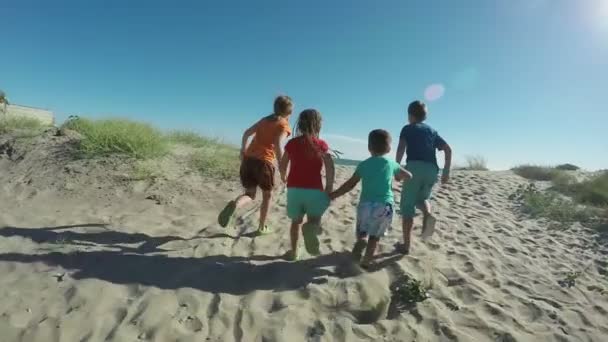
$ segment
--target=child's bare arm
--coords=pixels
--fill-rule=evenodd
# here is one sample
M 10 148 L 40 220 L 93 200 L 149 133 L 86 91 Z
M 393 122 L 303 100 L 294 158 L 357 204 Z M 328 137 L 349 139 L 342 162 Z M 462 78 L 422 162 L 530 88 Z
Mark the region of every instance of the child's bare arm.
M 406 170 L 402 167 L 400 167 L 400 169 L 396 175 L 395 176 L 395 180 L 399 181 L 403 181 L 408 180 L 412 178 L 412 174 L 408 171 Z
M 447 144 L 445 144 L 445 145 L 442 149 L 444 153 L 444 157 L 445 159 L 442 176 L 442 184 L 445 184 L 449 182 L 449 178 L 452 160 L 452 151 L 451 147 Z
M 400 138 L 396 154 L 396 162 L 400 164 L 401 164 L 401 162 L 405 153 L 406 147 L 406 142 L 404 138 Z
M 282 157 L 283 153 L 282 152 L 281 146 L 282 140 L 288 135 L 287 131 L 276 137 L 274 142 L 274 146 L 275 156 L 278 164 L 279 163 L 280 164 Z
M 243 158 L 245 151 L 246 150 L 248 141 L 251 136 L 255 134 L 259 121 L 250 127 L 243 133 L 241 145 L 241 158 Z
M 325 192 L 330 193 L 333 191 L 334 184 L 335 178 L 335 167 L 333 159 L 330 154 L 324 154 L 323 156 L 323 160 L 325 168 L 326 178 Z
M 285 152 L 282 157 L 279 163 L 279 170 L 282 182 L 286 182 L 287 168 L 289 164 L 289 156 L 287 152 Z
M 358 183 L 360 181 L 360 177 L 356 174 L 355 173 L 352 177 L 339 188 L 335 191 L 330 194 L 330 199 L 335 199 L 342 196 L 347 193 L 351 191 Z

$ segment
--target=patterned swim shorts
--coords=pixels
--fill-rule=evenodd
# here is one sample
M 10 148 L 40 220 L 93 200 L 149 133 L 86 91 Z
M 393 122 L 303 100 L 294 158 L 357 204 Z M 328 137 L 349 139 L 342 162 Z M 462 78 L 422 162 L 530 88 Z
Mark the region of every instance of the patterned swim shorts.
M 393 205 L 389 203 L 367 202 L 361 202 L 357 209 L 357 225 L 356 223 L 357 234 L 366 234 L 375 237 L 381 237 L 385 235 L 387 231 L 392 228 L 393 210 Z

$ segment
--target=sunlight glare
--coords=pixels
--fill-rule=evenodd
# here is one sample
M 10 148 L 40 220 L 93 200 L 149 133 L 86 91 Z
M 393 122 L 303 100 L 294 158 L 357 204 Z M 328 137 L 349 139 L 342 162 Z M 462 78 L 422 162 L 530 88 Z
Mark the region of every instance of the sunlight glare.
M 441 84 L 432 84 L 425 89 L 424 94 L 425 99 L 430 102 L 435 101 L 439 99 L 444 95 L 445 91 L 445 87 Z

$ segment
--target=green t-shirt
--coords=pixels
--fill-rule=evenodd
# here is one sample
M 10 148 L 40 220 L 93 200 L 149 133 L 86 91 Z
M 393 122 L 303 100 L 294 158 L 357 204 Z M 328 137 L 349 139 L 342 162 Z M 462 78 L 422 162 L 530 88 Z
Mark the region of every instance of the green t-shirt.
M 355 174 L 361 178 L 362 188 L 360 202 L 365 202 L 394 203 L 394 197 L 392 189 L 392 180 L 400 171 L 400 165 L 395 161 L 384 156 L 378 157 L 371 157 L 359 164 L 356 169 Z

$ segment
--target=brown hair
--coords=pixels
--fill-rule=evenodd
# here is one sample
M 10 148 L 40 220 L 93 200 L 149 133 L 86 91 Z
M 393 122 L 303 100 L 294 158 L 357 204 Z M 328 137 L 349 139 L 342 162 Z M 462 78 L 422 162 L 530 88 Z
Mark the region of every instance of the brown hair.
M 417 122 L 421 122 L 425 120 L 427 115 L 427 109 L 426 105 L 422 102 L 417 100 L 410 103 L 408 107 L 408 114 L 414 118 L 415 118 Z
M 322 118 L 321 114 L 318 110 L 314 109 L 306 109 L 300 113 L 296 126 L 296 135 L 304 137 L 309 147 L 309 151 L 312 151 L 310 155 L 316 156 L 320 156 L 321 153 L 318 148 L 313 142 L 312 138 L 315 137 L 315 138 L 319 136 L 322 124 Z
M 289 96 L 285 95 L 281 95 L 281 96 L 276 97 L 274 103 L 274 110 L 273 114 L 277 116 L 284 117 L 292 113 L 290 112 L 292 111 L 288 111 L 289 107 L 293 107 L 293 103 L 291 98 Z
M 390 133 L 388 131 L 381 129 L 375 129 L 369 133 L 368 140 L 368 147 L 371 152 L 377 154 L 385 154 L 390 151 L 390 147 L 392 140 Z

